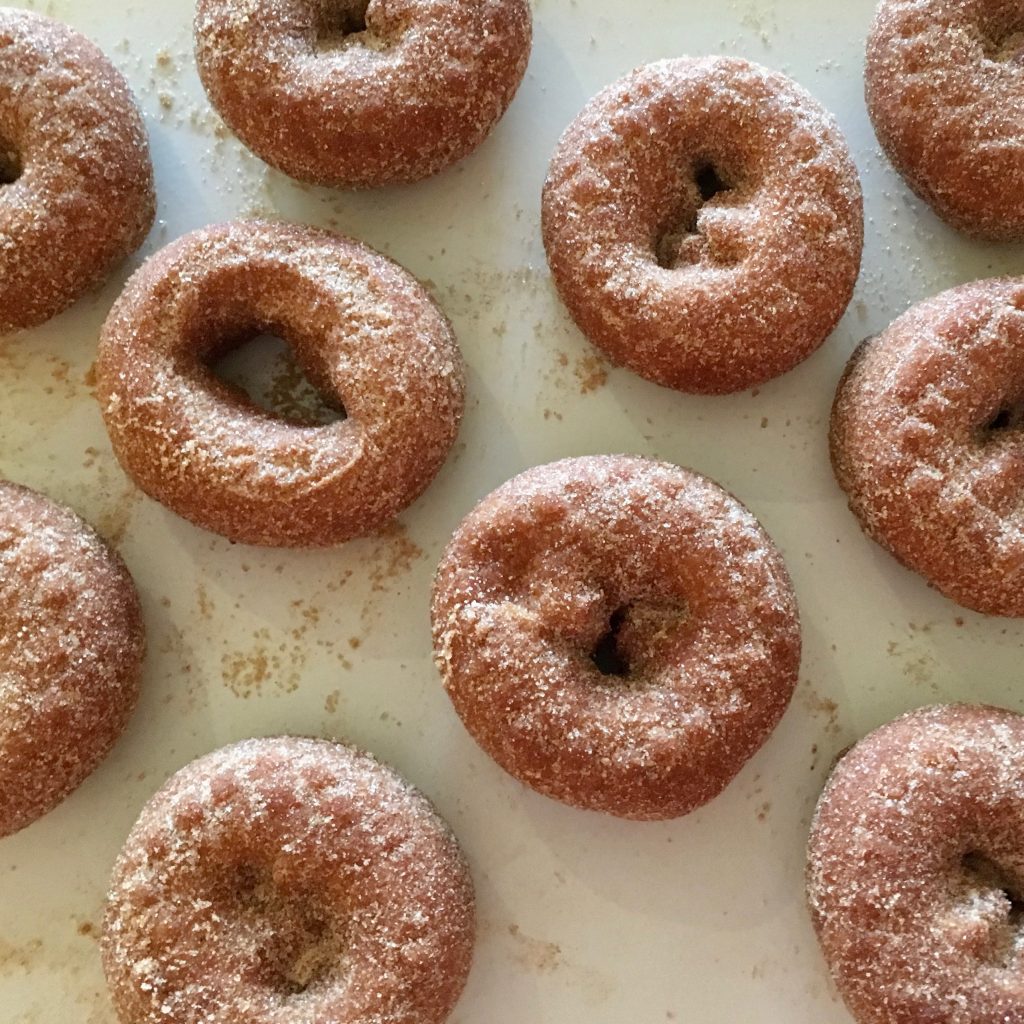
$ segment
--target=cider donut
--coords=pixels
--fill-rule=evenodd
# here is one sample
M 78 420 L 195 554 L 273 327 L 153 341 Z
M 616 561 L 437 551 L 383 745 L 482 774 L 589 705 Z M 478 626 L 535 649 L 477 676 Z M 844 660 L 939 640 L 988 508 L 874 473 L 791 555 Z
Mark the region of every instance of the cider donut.
M 865 80 L 868 109 L 880 144 L 909 187 L 949 224 L 968 234 L 988 240 L 1024 240 L 1024 142 L 1019 129 L 1024 116 L 1024 14 L 1017 0 L 884 0 L 879 6 L 868 38 Z
M 121 560 L 78 515 L 37 493 L 7 481 L 0 481 L 0 837 L 17 832 L 54 808 L 101 763 L 125 727 L 137 701 L 144 648 L 144 634 L 138 597 L 132 579 Z
M 426 799 L 393 771 L 368 756 L 331 741 L 282 737 L 246 740 L 211 753 L 182 768 L 145 806 L 114 867 L 101 944 L 103 965 L 118 1017 L 127 1024 L 442 1024 L 454 1007 L 469 972 L 475 934 L 473 885 L 456 840 Z
M 1024 889 L 1024 717 L 993 707 L 955 705 L 930 707 L 906 714 L 865 737 L 837 763 L 818 804 L 810 833 L 807 880 L 810 912 L 826 961 L 847 1006 L 859 1024 L 1002 1024 L 1024 1020 L 1024 934 L 1021 930 Z
M 65 309 L 143 242 L 156 212 L 152 168 L 144 123 L 126 81 L 96 46 L 73 29 L 53 19 L 27 11 L 0 7 L 0 335 L 38 325 Z
M 785 77 L 736 57 L 667 60 L 641 67 L 598 94 L 566 130 L 552 159 L 543 195 L 543 237 L 554 282 L 577 326 L 614 361 L 661 385 L 689 392 L 726 393 L 751 387 L 791 369 L 822 343 L 845 311 L 858 275 L 864 239 L 861 186 L 845 141 L 835 121 L 807 92 Z
M 464 402 L 463 364 L 450 324 L 422 286 L 397 264 L 352 239 L 302 226 L 253 221 L 212 226 L 193 232 L 158 252 L 131 278 L 103 327 L 97 362 L 97 394 L 115 453 L 125 470 L 145 492 L 191 522 L 240 542 L 276 546 L 328 546 L 378 530 L 414 500 L 434 478 L 456 437 Z M 278 334 L 290 343 L 299 364 L 327 401 L 345 412 L 342 420 L 318 426 L 290 422 L 257 408 L 243 391 L 220 380 L 209 367 L 215 357 L 262 333 Z
M 265 161 L 298 180 L 347 189 L 415 181 L 434 174 L 469 154 L 484 140 L 509 105 L 525 73 L 531 45 L 531 12 L 526 0 L 262 0 L 198 0 L 195 21 L 196 55 L 200 76 L 212 103 L 239 138 Z
M 485 498 L 459 526 L 436 572 L 432 609 L 435 658 L 456 711 L 476 741 L 502 768 L 537 791 L 570 804 L 632 819 L 663 819 L 684 815 L 718 795 L 766 740 L 786 709 L 797 679 L 801 644 L 797 605 L 781 555 L 751 513 L 712 481 L 676 466 L 631 456 L 596 456 L 564 460 L 524 472 Z
M 834 473 L 865 533 L 948 597 L 966 607 L 989 615 L 1024 616 L 1024 402 L 1024 278 L 999 278 L 959 286 L 915 305 L 878 336 L 867 340 L 853 354 L 838 387 L 831 419 L 830 446 Z

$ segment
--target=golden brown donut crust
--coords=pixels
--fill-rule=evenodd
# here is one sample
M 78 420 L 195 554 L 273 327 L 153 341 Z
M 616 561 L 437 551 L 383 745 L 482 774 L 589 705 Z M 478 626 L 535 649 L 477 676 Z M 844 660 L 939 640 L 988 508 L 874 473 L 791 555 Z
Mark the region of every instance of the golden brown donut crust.
M 580 329 L 614 361 L 659 384 L 689 392 L 725 393 L 749 388 L 793 368 L 823 342 L 846 309 L 858 275 L 863 241 L 862 195 L 857 173 L 837 123 L 808 93 L 784 76 L 735 57 L 666 60 L 639 68 L 596 95 L 564 133 L 551 162 L 543 196 L 543 235 L 556 288 Z
M 119 1019 L 131 1024 L 442 1024 L 460 995 L 470 967 L 475 935 L 473 885 L 455 838 L 424 797 L 392 771 L 369 756 L 330 741 L 285 737 L 247 740 L 215 751 L 184 767 L 147 803 L 128 838 L 114 868 L 101 945 L 104 969 Z
M 435 658 L 456 711 L 481 747 L 513 776 L 542 793 L 573 805 L 634 819 L 661 819 L 682 816 L 718 795 L 766 740 L 785 710 L 797 680 L 801 644 L 797 604 L 781 555 L 750 512 L 709 479 L 666 463 L 630 456 L 592 456 L 561 461 L 524 472 L 485 498 L 459 526 L 436 573 L 432 610 Z M 592 657 L 615 628 L 616 658 L 625 663 L 626 674 L 602 674 Z
M 1024 1020 L 1024 944 L 1020 930 L 1021 899 L 1024 894 L 1024 718 L 1011 711 L 984 706 L 952 705 L 915 710 L 869 734 L 838 762 L 819 802 L 810 833 L 807 882 L 810 911 L 825 958 L 848 1008 L 860 1024 L 1007 1024 Z
M 121 560 L 76 514 L 31 490 L 0 480 L 0 836 L 12 834 L 53 809 L 99 765 L 122 732 L 136 704 L 144 649 L 144 634 L 138 598 L 132 579 Z
M 881 145 L 910 188 L 952 226 L 971 235 L 990 240 L 1018 240 L 1024 238 L 1024 137 L 1019 129 L 1024 118 L 1024 15 L 1018 0 L 882 0 L 868 38 L 865 81 L 868 109 Z
M 1021 412 L 1024 401 L 1024 278 L 1002 278 L 976 282 L 946 291 L 911 308 L 880 335 L 864 342 L 852 356 L 837 390 L 829 433 L 834 472 L 865 532 L 952 600 L 981 613 L 1024 616 L 1024 435 L 1021 431 Z
M 507 109 L 525 73 L 531 45 L 532 23 L 528 0 L 338 0 L 329 4 L 318 0 L 198 0 L 195 22 L 196 55 L 201 79 L 214 106 L 245 144 L 270 164 L 298 180 L 336 187 L 369 187 L 420 180 L 465 157 L 481 143 Z
M 0 7 L 0 175 L 4 181 L 19 173 L 15 181 L 0 185 L 0 335 L 40 324 L 67 307 L 142 243 L 154 219 L 155 205 L 152 170 L 144 124 L 125 79 L 94 44 L 64 24 L 36 13 Z
M 189 234 L 157 253 L 131 278 L 103 327 L 97 363 L 97 393 L 114 450 L 123 467 L 145 492 L 193 523 L 237 541 L 274 546 L 324 546 L 370 533 L 386 524 L 424 490 L 441 466 L 456 436 L 464 402 L 463 364 L 450 324 L 422 286 L 400 266 L 360 243 L 332 233 L 295 225 L 251 221 L 212 226 Z M 217 354 L 261 333 L 278 334 L 290 343 L 298 363 L 325 398 L 346 410 L 347 418 L 321 426 L 296 425 L 257 408 L 242 391 L 216 378 L 208 364 Z

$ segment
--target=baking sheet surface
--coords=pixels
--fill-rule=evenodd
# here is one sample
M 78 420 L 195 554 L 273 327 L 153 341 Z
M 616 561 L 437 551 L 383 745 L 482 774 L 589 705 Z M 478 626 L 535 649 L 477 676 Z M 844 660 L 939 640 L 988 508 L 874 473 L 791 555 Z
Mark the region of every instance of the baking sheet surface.
M 142 593 L 150 645 L 140 709 L 110 759 L 59 809 L 0 845 L 0 1022 L 113 1024 L 95 945 L 109 866 L 142 805 L 171 772 L 195 756 L 243 736 L 292 732 L 338 736 L 376 752 L 424 790 L 452 825 L 471 859 L 478 895 L 480 936 L 474 970 L 452 1024 L 653 1024 L 657 1022 L 839 1024 L 849 1020 L 827 980 L 802 902 L 803 845 L 813 804 L 835 753 L 903 709 L 943 699 L 978 699 L 1021 709 L 1021 624 L 978 617 L 944 600 L 861 536 L 830 475 L 826 444 L 827 416 L 836 381 L 853 346 L 920 298 L 962 281 L 1024 268 L 1024 249 L 968 243 L 944 227 L 908 193 L 877 150 L 862 100 L 862 49 L 874 2 L 637 0 L 535 0 L 535 49 L 522 91 L 490 141 L 458 168 L 415 187 L 354 195 L 303 187 L 270 170 L 232 139 L 202 95 L 192 59 L 188 0 L 116 4 L 54 0 L 37 6 L 93 37 L 127 75 L 146 114 L 157 174 L 159 219 L 144 249 L 102 289 L 44 327 L 0 344 L 0 472 L 74 506 L 123 552 Z M 431 574 L 448 535 L 477 498 L 525 467 L 567 455 L 611 451 L 649 453 L 706 472 L 748 503 L 781 546 L 794 578 L 803 613 L 804 657 L 799 690 L 778 731 L 719 800 L 683 820 L 643 826 L 555 805 L 504 775 L 471 741 L 451 709 L 431 663 L 427 607 Z M 193 227 L 242 215 L 276 216 L 337 228 L 382 249 L 428 283 L 452 319 L 469 365 L 470 402 L 458 447 L 431 489 L 385 535 L 327 552 L 275 552 L 235 546 L 192 527 L 138 493 L 115 464 L 89 385 L 98 327 L 128 273 L 146 255 Z M 683 397 L 606 366 L 567 320 L 551 288 L 539 236 L 539 195 L 546 163 L 560 131 L 594 92 L 638 63 L 686 53 L 740 54 L 789 73 L 835 113 L 849 139 L 866 188 L 867 234 L 863 276 L 848 314 L 823 349 L 792 373 L 754 392 L 726 398 Z M 271 368 L 274 386 L 288 389 L 288 373 Z

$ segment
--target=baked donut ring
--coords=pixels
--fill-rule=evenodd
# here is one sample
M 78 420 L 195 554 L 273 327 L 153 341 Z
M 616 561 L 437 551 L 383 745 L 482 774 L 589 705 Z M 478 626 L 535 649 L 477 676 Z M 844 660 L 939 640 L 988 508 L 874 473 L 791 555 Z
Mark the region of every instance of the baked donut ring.
M 543 194 L 543 237 L 557 291 L 582 332 L 614 361 L 659 384 L 688 392 L 727 393 L 751 387 L 791 369 L 822 343 L 845 311 L 858 275 L 863 242 L 862 198 L 857 172 L 836 122 L 807 92 L 785 77 L 741 59 L 720 57 L 663 61 L 641 67 L 596 95 L 564 133 L 552 160 Z
M 865 83 L 868 108 L 880 144 L 909 187 L 949 224 L 965 233 L 989 240 L 1024 240 L 1024 141 L 1019 130 L 1024 116 L 1024 13 L 1018 0 L 881 0 L 868 38 Z
M 927 708 L 909 713 L 871 733 L 838 761 L 818 804 L 810 834 L 807 882 L 810 911 L 825 958 L 848 1008 L 860 1024 L 1004 1024 L 1024 1020 L 1024 934 L 1021 930 L 1024 886 L 1024 717 L 993 707 L 954 705 Z
M 1024 616 L 1024 360 L 1024 278 L 1002 278 L 976 282 L 946 291 L 911 308 L 878 336 L 867 340 L 854 352 L 838 387 L 831 420 L 830 443 L 834 473 L 865 533 L 958 604 L 986 614 Z
M 76 514 L 31 490 L 0 480 L 0 837 L 17 832 L 51 810 L 85 780 L 107 755 L 127 723 L 137 701 L 144 649 L 144 634 L 138 597 L 132 580 L 122 561 Z
M 94 44 L 64 24 L 33 12 L 0 7 L 0 335 L 37 325 L 65 309 L 142 243 L 154 219 L 155 199 L 147 137 L 136 103 L 124 78 Z
M 801 642 L 796 600 L 781 555 L 753 516 L 735 499 L 707 478 L 668 464 L 631 456 L 594 456 L 566 460 L 525 471 L 484 499 L 459 526 L 436 573 L 432 608 L 435 657 L 454 707 L 479 745 L 509 773 L 540 792 L 570 804 L 633 819 L 665 819 L 686 814 L 719 794 L 770 735 L 786 708 L 797 679 Z
M 131 278 L 103 327 L 97 363 L 97 393 L 116 456 L 143 491 L 190 521 L 236 541 L 273 546 L 332 545 L 379 529 L 413 501 L 433 479 L 456 437 L 464 403 L 463 363 L 448 321 L 422 286 L 396 263 L 351 239 L 306 227 L 255 221 L 212 226 L 189 234 L 161 250 Z M 298 363 L 326 400 L 345 411 L 344 419 L 318 427 L 289 422 L 257 408 L 242 391 L 219 380 L 208 366 L 219 354 L 263 333 L 278 334 L 290 343 Z
M 351 188 L 410 182 L 430 176 L 469 154 L 483 141 L 511 103 L 525 72 L 531 45 L 531 12 L 525 0 L 198 0 L 195 21 L 196 55 L 200 76 L 211 102 L 239 138 L 262 159 L 296 179 L 322 185 Z
M 442 1024 L 454 1007 L 470 969 L 475 929 L 472 881 L 455 839 L 426 799 L 392 770 L 343 745 L 329 741 L 284 737 L 242 741 L 204 756 L 178 771 L 144 808 L 115 865 L 102 935 L 102 959 L 114 1005 L 123 1024 Z

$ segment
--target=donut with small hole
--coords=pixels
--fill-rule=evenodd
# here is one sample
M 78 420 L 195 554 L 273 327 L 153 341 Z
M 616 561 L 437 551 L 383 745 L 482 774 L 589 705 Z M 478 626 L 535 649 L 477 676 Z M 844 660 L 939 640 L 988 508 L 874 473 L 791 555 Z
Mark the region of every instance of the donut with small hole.
M 987 614 L 1020 617 L 1024 614 L 1024 279 L 1007 277 L 974 282 L 948 290 L 914 305 L 876 337 L 865 340 L 853 354 L 838 386 L 831 417 L 830 448 L 834 473 L 865 533 L 941 592 L 964 607 Z
M 567 309 L 584 334 L 613 361 L 659 384 L 685 392 L 726 393 L 754 387 L 791 369 L 824 342 L 848 306 L 858 275 L 863 244 L 862 195 L 857 172 L 837 123 L 806 91 L 784 76 L 736 57 L 670 59 L 641 67 L 598 93 L 565 131 L 554 154 L 543 191 L 543 238 L 554 282 Z
M 1024 8 L 1015 0 L 883 0 L 876 13 L 867 42 L 865 81 L 868 110 L 881 146 L 908 186 L 951 226 L 969 235 L 990 241 L 1018 241 L 1024 239 L 1024 138 L 1020 127 L 1024 117 Z
M 201 80 L 213 105 L 238 137 L 263 160 L 299 181 L 340 188 L 366 188 L 417 181 L 438 172 L 468 155 L 483 142 L 510 104 L 525 74 L 532 41 L 532 17 L 528 0 L 226 0 L 198 0 L 194 25 L 196 57 Z
M 155 196 L 148 140 L 140 111 L 124 77 L 94 44 L 69 26 L 39 13 L 0 7 L 0 335 L 40 325 L 59 313 L 108 276 L 121 261 L 141 245 L 155 217 Z
M 453 1010 L 468 976 L 476 936 L 472 879 L 456 839 L 426 798 L 395 772 L 368 755 L 334 741 L 285 736 L 241 741 L 210 753 L 181 768 L 143 808 L 114 865 L 100 949 L 112 1000 L 121 1024 L 443 1024 Z
M 963 704 L 934 706 L 912 711 L 870 733 L 839 759 L 817 805 L 808 843 L 807 892 L 812 920 L 826 961 L 842 997 L 858 1024 L 1003 1024 L 1024 1019 L 1024 801 L 1024 716 L 996 707 Z
M 802 642 L 796 601 L 782 555 L 751 513 L 721 487 L 699 474 L 647 458 L 622 455 L 572 458 L 525 471 L 483 499 L 457 529 L 436 572 L 432 608 L 435 659 L 452 703 L 476 742 L 506 771 L 540 793 L 575 806 L 639 821 L 680 817 L 716 797 L 768 738 L 786 709 L 797 679 Z

